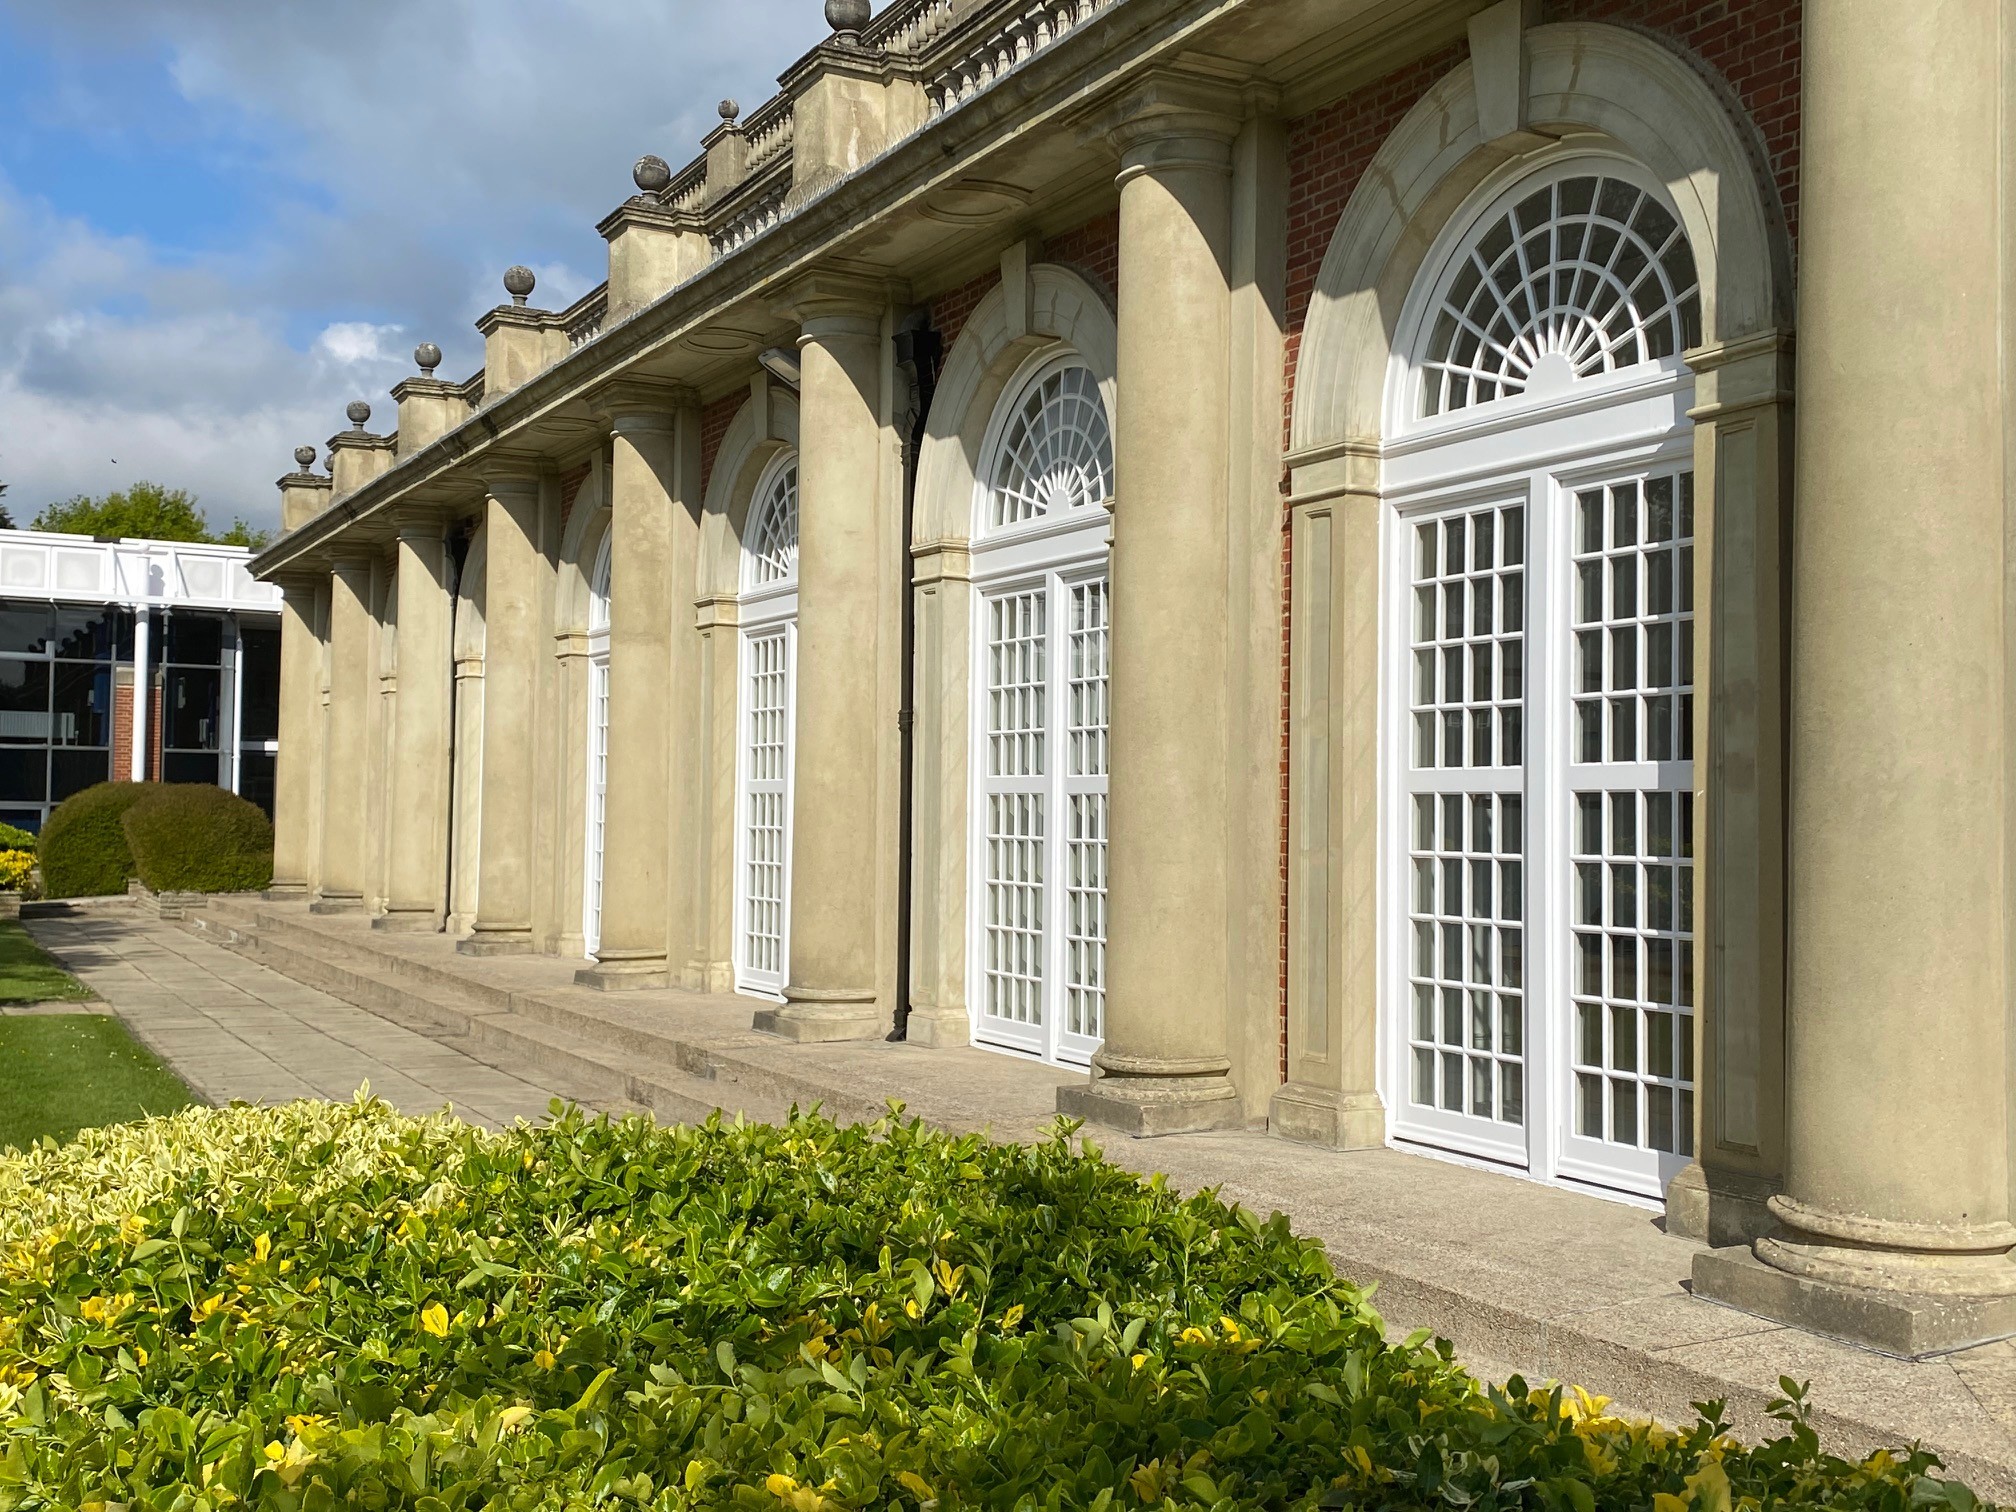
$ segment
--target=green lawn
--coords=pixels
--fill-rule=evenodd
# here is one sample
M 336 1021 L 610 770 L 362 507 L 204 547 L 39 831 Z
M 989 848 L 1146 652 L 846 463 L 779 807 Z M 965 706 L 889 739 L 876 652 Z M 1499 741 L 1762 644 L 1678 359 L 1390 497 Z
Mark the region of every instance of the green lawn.
M 11 1003 L 84 1000 L 92 996 L 90 991 L 56 964 L 34 941 L 18 921 L 0 919 L 0 1002 Z
M 152 1055 L 134 1042 L 118 1019 L 82 1013 L 0 1017 L 0 1148 L 24 1147 L 43 1135 L 65 1140 L 81 1129 L 175 1111 L 196 1101 L 185 1086 Z M 11 965 L 6 980 L 13 981 Z

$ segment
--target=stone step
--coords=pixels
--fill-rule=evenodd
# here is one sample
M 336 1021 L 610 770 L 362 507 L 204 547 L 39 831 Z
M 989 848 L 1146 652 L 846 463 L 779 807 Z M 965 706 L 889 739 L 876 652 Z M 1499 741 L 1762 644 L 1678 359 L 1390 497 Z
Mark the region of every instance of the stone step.
M 515 994 L 458 977 L 343 935 L 255 911 L 206 908 L 180 922 L 188 929 L 297 981 L 432 1037 L 454 1040 L 472 1058 L 553 1089 L 589 1107 L 650 1110 L 664 1121 L 700 1122 L 717 1109 L 771 1122 L 784 1118 L 794 1097 L 773 1078 L 731 1074 L 723 1078 L 704 1051 L 675 1037 L 633 1030 L 613 1037 L 592 1032 L 607 1023 L 584 1013 L 519 1011 L 544 1006 L 531 994 Z

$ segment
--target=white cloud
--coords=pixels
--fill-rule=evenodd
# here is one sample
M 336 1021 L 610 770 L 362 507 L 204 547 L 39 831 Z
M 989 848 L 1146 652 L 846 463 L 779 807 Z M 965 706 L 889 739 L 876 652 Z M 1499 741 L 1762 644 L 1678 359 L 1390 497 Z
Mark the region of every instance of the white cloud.
M 55 212 L 0 177 L 0 476 L 17 519 L 49 500 L 148 477 L 197 490 L 215 517 L 241 513 L 271 523 L 278 507 L 271 481 L 290 466 L 293 447 L 341 429 L 344 403 L 363 396 L 387 423 L 389 385 L 412 370 L 411 345 L 432 339 L 446 350 L 445 373 L 461 376 L 481 363 L 481 340 L 469 322 L 504 296 L 498 277 L 514 261 L 538 273 L 534 304 L 561 309 L 601 281 L 605 270 L 593 223 L 629 193 L 628 165 L 649 150 L 680 164 L 694 156 L 724 92 L 751 108 L 773 92 L 775 75 L 826 34 L 817 0 L 517 0 L 507 7 L 490 0 L 354 0 L 339 8 L 217 0 L 0 0 L 14 28 L 63 60 L 49 109 L 80 132 L 121 127 L 150 154 L 159 150 L 146 107 L 107 82 L 106 63 L 165 58 L 168 79 L 253 202 L 250 227 L 220 250 L 181 255 Z

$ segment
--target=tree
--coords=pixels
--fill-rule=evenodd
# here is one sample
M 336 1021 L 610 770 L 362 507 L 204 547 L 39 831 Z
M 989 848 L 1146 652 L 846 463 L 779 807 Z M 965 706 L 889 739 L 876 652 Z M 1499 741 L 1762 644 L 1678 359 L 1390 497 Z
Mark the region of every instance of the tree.
M 262 547 L 270 540 L 270 533 L 253 529 L 240 517 L 221 535 L 214 533 L 192 494 L 182 489 L 169 489 L 153 482 L 139 481 L 126 490 L 111 492 L 99 499 L 83 495 L 45 507 L 35 518 L 32 529 L 104 537 L 125 537 Z
M 11 513 L 4 504 L 0 504 L 0 529 L 11 529 L 15 528 Z M 8 485 L 0 482 L 0 495 L 4 495 L 7 491 Z

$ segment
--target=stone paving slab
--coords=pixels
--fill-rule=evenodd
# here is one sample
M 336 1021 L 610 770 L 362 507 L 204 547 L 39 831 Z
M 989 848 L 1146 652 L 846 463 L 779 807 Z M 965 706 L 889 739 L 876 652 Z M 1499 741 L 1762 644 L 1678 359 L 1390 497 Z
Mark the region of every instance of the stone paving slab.
M 363 1085 L 405 1114 L 429 1114 L 447 1108 L 471 1122 L 494 1128 L 543 1117 L 554 1094 L 549 1089 L 481 1063 L 456 1048 L 342 1002 L 135 910 L 106 909 L 25 921 L 31 934 L 102 1000 L 50 1006 L 71 1012 L 113 1012 L 204 1101 L 272 1103 L 311 1097 L 347 1101 Z

